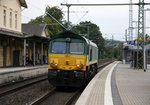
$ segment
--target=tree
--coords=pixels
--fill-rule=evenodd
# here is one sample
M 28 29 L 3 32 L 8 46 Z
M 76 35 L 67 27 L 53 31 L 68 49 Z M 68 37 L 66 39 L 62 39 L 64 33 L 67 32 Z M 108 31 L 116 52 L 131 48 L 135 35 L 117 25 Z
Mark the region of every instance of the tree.
M 62 27 L 51 17 L 54 17 L 58 22 L 62 23 L 63 15 L 63 14 L 62 10 L 58 7 L 57 6 L 51 7 L 48 6 L 47 8 L 46 6 L 45 15 L 43 16 L 44 15 L 36 17 L 35 19 L 31 19 L 29 23 L 29 24 L 42 23 L 47 24 L 48 28 L 48 31 L 50 35 L 58 34 L 59 33 L 63 31 Z
M 77 25 L 74 27 L 72 31 L 81 35 L 83 35 L 87 37 L 87 38 L 91 40 L 95 43 L 96 43 L 99 49 L 99 56 L 100 59 L 102 55 L 100 55 L 101 54 L 103 54 L 104 44 L 104 38 L 102 37 L 102 33 L 100 32 L 100 28 L 95 24 L 89 21 L 84 21 L 86 22 L 81 22 Z
M 104 58 L 114 58 L 120 60 L 121 58 L 121 54 L 122 44 L 121 43 L 123 42 L 114 40 L 112 42 L 112 39 L 105 39 L 105 45 L 104 54 Z
M 40 17 L 36 17 L 36 19 L 32 19 L 28 22 L 31 24 L 38 23 L 42 23 L 43 21 L 43 16 L 38 16 Z
M 63 15 L 64 15 L 61 9 L 58 7 L 57 6 L 54 6 L 54 7 L 50 7 L 49 6 L 46 8 L 46 16 L 47 16 L 51 18 L 51 16 L 53 16 L 57 21 L 61 22 L 63 18 Z M 54 22 L 56 22 L 53 20 Z M 50 16 L 50 15 L 52 15 Z

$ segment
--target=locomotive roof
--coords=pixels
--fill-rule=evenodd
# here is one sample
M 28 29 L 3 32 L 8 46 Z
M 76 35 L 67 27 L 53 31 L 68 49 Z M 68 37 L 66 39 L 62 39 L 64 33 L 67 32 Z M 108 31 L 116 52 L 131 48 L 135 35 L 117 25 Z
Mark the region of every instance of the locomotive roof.
M 97 45 L 91 41 L 84 37 L 82 37 L 82 36 L 69 31 L 64 32 L 59 34 L 54 35 L 51 40 L 53 40 L 59 38 L 68 38 L 66 37 L 76 38 L 84 41 L 88 44 L 92 46 L 97 47 Z
M 95 47 L 97 47 L 97 45 L 88 39 L 84 37 L 82 38 L 85 38 L 86 42 L 91 45 Z

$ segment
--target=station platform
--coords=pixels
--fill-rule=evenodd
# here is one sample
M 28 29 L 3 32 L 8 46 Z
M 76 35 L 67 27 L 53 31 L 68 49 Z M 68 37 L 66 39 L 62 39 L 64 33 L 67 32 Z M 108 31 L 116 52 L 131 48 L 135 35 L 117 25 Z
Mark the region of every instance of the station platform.
M 6 67 L 0 68 L 0 74 L 10 72 L 15 72 L 20 71 L 31 70 L 39 68 L 47 68 L 47 65 L 38 65 L 36 66 L 32 66 L 18 67 Z
M 148 68 L 146 72 L 143 71 L 145 70 L 132 69 L 129 64 L 123 64 L 120 62 L 119 61 L 115 61 L 104 68 L 95 76 L 87 86 L 77 101 L 75 105 L 150 105 L 150 69 L 149 65 Z
M 17 81 L 21 79 L 24 79 L 34 77 L 39 75 L 43 75 L 47 73 L 48 72 L 47 65 L 36 65 L 38 66 L 34 66 L 18 67 L 10 67 L 0 68 L 0 84 L 4 84 L 5 83 Z

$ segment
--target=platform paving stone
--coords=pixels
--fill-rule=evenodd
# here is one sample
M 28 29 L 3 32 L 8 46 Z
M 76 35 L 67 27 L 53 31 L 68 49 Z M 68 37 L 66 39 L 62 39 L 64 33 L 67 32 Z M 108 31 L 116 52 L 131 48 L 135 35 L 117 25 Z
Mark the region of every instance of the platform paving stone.
M 119 64 L 116 69 L 117 69 L 116 72 L 116 81 L 119 92 L 123 105 L 150 105 L 150 70 L 148 66 L 148 69 L 145 73 L 143 70 L 131 69 L 129 64 Z

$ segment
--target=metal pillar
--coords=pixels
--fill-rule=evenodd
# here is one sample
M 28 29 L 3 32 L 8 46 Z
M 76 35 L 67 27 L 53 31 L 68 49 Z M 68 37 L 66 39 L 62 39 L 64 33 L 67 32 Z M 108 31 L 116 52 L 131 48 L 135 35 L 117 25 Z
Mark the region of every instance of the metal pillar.
M 112 34 L 112 58 L 114 58 L 114 45 L 113 47 L 114 38 Z
M 41 44 L 41 63 L 43 66 L 43 41 Z
M 125 64 L 125 60 L 124 49 L 122 47 L 122 63 Z
M 129 41 L 133 41 L 133 6 L 134 5 L 130 5 L 129 8 Z M 130 67 L 134 67 L 134 51 L 130 51 L 131 53 L 131 55 L 130 55 L 132 58 L 131 62 L 130 60 L 131 64 Z M 130 3 L 132 4 L 132 0 L 130 0 Z
M 26 39 L 24 39 L 24 66 L 26 66 Z
M 144 8 L 144 0 L 139 0 L 139 6 L 138 21 L 138 38 L 141 37 L 145 36 L 144 35 L 144 10 L 143 12 Z M 143 46 L 143 42 L 137 41 L 137 63 L 136 67 L 139 69 L 143 69 L 143 62 L 144 50 L 140 50 L 140 46 L 142 49 L 144 45 Z
M 67 21 L 68 19 L 67 23 L 68 21 L 67 28 L 69 31 L 70 29 L 69 30 L 70 24 L 70 22 L 69 17 L 70 19 L 69 14 L 70 13 L 69 10 L 71 5 L 67 4 L 69 5 L 66 5 L 68 9 L 67 14 L 68 14 L 67 17 Z
M 145 49 L 146 41 L 145 31 L 146 23 L 145 25 L 146 21 L 146 18 L 145 20 L 146 14 L 146 13 L 143 9 L 144 16 L 144 20 L 143 24 L 144 22 L 144 27 L 143 32 L 144 38 L 143 36 L 144 40 L 143 51 L 143 60 L 144 72 L 146 72 L 147 65 L 146 58 L 146 47 Z
M 125 31 L 125 42 L 127 42 L 127 28 Z
M 33 64 L 35 67 L 35 42 L 33 42 Z
M 133 39 L 133 23 L 132 25 L 133 17 L 133 9 L 132 5 L 129 6 L 129 41 L 132 41 Z M 132 0 L 130 0 L 130 4 L 131 4 L 132 4 Z

